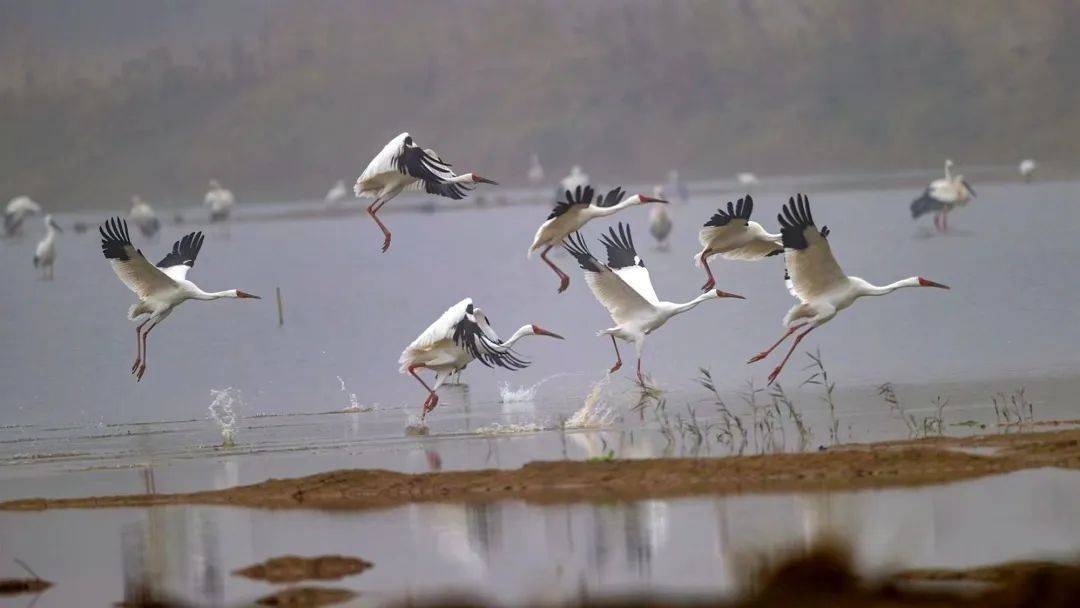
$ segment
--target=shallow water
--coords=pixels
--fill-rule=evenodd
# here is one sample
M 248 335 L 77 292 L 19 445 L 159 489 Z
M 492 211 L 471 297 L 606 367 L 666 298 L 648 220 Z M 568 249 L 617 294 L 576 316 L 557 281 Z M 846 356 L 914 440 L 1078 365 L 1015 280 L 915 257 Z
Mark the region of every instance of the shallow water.
M 805 547 L 826 536 L 850 543 L 859 569 L 871 574 L 911 567 L 970 567 L 1020 559 L 1074 557 L 1080 534 L 1075 505 L 1080 498 L 1080 472 L 1041 469 L 935 487 L 822 494 L 786 494 L 541 506 L 512 501 L 486 504 L 427 504 L 360 513 L 258 510 L 215 507 L 181 507 L 0 513 L 0 544 L 5 556 L 18 557 L 57 585 L 42 597 L 39 606 L 108 605 L 130 594 L 137 583 L 205 605 L 246 603 L 273 590 L 273 586 L 230 575 L 231 571 L 276 556 L 341 554 L 374 561 L 374 569 L 332 585 L 362 592 L 358 606 L 386 599 L 462 590 L 507 603 L 563 599 L 577 595 L 634 591 L 731 593 L 751 575 L 750 566 L 777 560 L 791 549 Z M 0 577 L 20 575 L 9 560 L 0 560 Z
M 750 380 L 760 387 L 774 360 L 747 367 L 744 360 L 780 334 L 779 319 L 791 304 L 778 259 L 756 264 L 716 261 L 719 287 L 746 295 L 748 301 L 710 301 L 651 335 L 645 350 L 645 369 L 662 394 L 643 401 L 628 364 L 599 394 L 597 407 L 610 413 L 599 430 L 564 430 L 611 364 L 610 343 L 593 334 L 611 323 L 575 271 L 570 291 L 556 296 L 557 278 L 538 260 L 524 260 L 524 250 L 546 212 L 536 192 L 501 189 L 480 209 L 473 200 L 438 205 L 453 212 L 425 213 L 416 201 L 395 201 L 385 219 L 396 233 L 393 248 L 381 255 L 374 223 L 347 207 L 328 217 L 312 217 L 322 204 L 248 205 L 231 226 L 167 225 L 156 242 L 135 238 L 154 261 L 180 233 L 205 229 L 208 237 L 191 277 L 210 290 L 237 286 L 267 299 L 184 304 L 151 337 L 149 374 L 138 384 L 128 373 L 135 335 L 124 314 L 132 299 L 105 264 L 95 235 L 64 233 L 54 283 L 38 281 L 29 262 L 36 224 L 20 239 L 0 241 L 1 337 L 8 348 L 0 349 L 0 498 L 137 491 L 143 466 L 155 466 L 161 491 L 196 489 L 342 467 L 373 466 L 411 471 L 445 468 L 507 467 L 542 458 L 746 453 L 907 436 L 910 431 L 875 393 L 874 385 L 893 381 L 904 404 L 919 419 L 932 414 L 934 398 L 948 399 L 946 433 L 958 434 L 998 429 L 990 397 L 1026 386 L 1036 419 L 1076 419 L 1080 331 L 1074 286 L 1080 283 L 1080 240 L 1073 238 L 1080 182 L 975 183 L 980 196 L 951 219 L 957 234 L 939 238 L 911 222 L 906 207 L 928 175 L 817 176 L 768 180 L 756 193 L 756 218 L 770 226 L 781 201 L 796 188 L 808 191 L 845 270 L 882 283 L 916 273 L 954 286 L 952 291 L 906 290 L 893 296 L 861 302 L 803 342 L 809 350 L 820 349 L 836 388 L 835 413 L 822 402 L 820 386 L 800 386 L 808 359 L 799 353 L 780 380 L 814 434 L 803 441 L 786 418 L 786 437 L 716 441 L 718 407 L 694 379 L 700 366 L 708 366 L 729 409 L 751 424 L 757 412 L 744 401 Z M 469 366 L 462 386 L 447 386 L 425 432 L 410 431 L 424 394 L 412 378 L 397 373 L 397 357 L 403 347 L 447 307 L 468 294 L 484 307 L 504 335 L 531 321 L 567 336 L 566 342 L 533 337 L 518 349 L 535 364 L 519 373 Z M 645 229 L 645 208 L 626 213 L 660 295 L 677 300 L 693 297 L 703 278 L 690 262 L 698 227 L 727 196 L 727 182 L 700 183 L 692 203 L 672 206 L 676 224 L 672 252 L 654 252 Z M 217 391 L 231 389 L 236 420 L 225 432 L 208 410 Z M 284 294 L 286 325 L 278 327 L 273 292 L 280 285 Z M 531 400 L 503 400 L 501 393 L 538 385 Z M 691 420 L 710 431 L 698 441 Z M 587 227 L 591 239 L 610 223 Z

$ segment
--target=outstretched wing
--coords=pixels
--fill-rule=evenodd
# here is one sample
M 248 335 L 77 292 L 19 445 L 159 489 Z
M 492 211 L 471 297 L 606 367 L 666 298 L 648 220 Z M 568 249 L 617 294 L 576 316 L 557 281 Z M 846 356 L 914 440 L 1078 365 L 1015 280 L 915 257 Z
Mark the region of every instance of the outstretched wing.
M 99 227 L 99 232 L 102 238 L 101 244 L 104 257 L 109 260 L 115 273 L 125 285 L 141 298 L 145 298 L 156 292 L 176 287 L 176 282 L 158 268 L 150 264 L 143 254 L 132 245 L 126 220 L 118 218 L 112 218 Z
M 803 301 L 808 301 L 840 285 L 846 277 L 832 254 L 827 238 L 829 231 L 827 227 L 817 230 L 812 217 L 808 198 L 800 193 L 796 198 L 789 198 L 789 203 L 782 208 L 782 214 L 778 214 L 778 220 L 782 227 L 782 236 L 787 268 L 794 293 Z
M 591 204 L 594 194 L 594 189 L 590 186 L 577 186 L 573 192 L 569 190 L 565 190 L 565 200 L 558 202 L 546 219 L 551 220 L 564 214 L 576 205 L 587 206 Z
M 156 266 L 171 278 L 177 281 L 184 280 L 188 272 L 193 266 L 204 241 L 204 236 L 202 232 L 195 232 L 187 235 L 174 243 L 172 249 Z
M 614 228 L 609 228 L 609 234 L 600 236 L 600 240 L 607 250 L 607 266 L 651 304 L 658 304 L 659 300 L 651 283 L 651 278 L 644 262 L 637 253 L 633 243 L 629 225 L 624 225 L 621 221 L 618 225 L 618 234 Z
M 521 369 L 528 366 L 529 362 L 519 357 L 510 349 L 505 346 L 495 333 L 483 312 L 479 309 L 470 305 L 467 309 L 464 317 L 458 321 L 454 328 L 453 339 L 455 343 L 483 364 L 489 367 L 497 366 L 512 370 Z
M 595 204 L 597 207 L 604 208 L 611 207 L 621 202 L 625 195 L 625 192 L 619 187 L 615 187 L 606 194 L 598 197 Z
M 713 252 L 718 252 L 727 259 L 748 260 L 757 260 L 767 256 L 779 254 L 783 251 L 780 235 L 770 234 L 756 222 L 750 221 L 754 203 L 752 196 L 748 195 L 734 203 L 728 201 L 726 212 L 722 207 L 707 221 L 699 232 L 699 243 Z
M 585 273 L 585 278 L 596 298 L 609 312 L 615 322 L 621 324 L 631 321 L 643 314 L 650 314 L 653 310 L 653 306 L 644 296 L 613 270 L 600 262 L 592 255 L 580 233 L 575 232 L 562 242 L 567 252 L 574 256 Z

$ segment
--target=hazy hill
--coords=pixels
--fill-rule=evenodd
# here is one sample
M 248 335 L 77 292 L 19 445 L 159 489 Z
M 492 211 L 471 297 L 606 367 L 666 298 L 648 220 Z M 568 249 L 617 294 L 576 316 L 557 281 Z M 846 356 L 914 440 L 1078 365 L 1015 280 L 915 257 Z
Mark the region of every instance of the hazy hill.
M 123 204 L 134 191 L 154 200 L 196 201 L 210 177 L 219 177 L 245 201 L 319 196 L 339 177 L 351 181 L 388 138 L 406 129 L 461 168 L 474 168 L 505 183 L 522 182 L 530 153 L 537 151 L 551 176 L 578 162 L 603 179 L 658 179 L 671 167 L 692 176 L 725 175 L 747 168 L 759 173 L 924 166 L 935 168 L 946 154 L 965 162 L 1012 162 L 1025 155 L 1068 161 L 1075 157 L 1080 126 L 1080 3 L 1068 0 L 947 2 L 796 2 L 785 0 L 726 2 L 346 2 L 175 2 L 40 0 L 0 3 L 0 191 L 0 199 L 26 192 L 56 209 Z

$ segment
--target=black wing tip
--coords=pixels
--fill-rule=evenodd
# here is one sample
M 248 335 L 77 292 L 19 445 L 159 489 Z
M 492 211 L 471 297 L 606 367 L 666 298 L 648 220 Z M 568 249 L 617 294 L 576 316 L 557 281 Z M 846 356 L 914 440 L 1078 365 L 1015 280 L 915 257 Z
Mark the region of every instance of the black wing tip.
M 809 244 L 804 233 L 805 229 L 815 227 L 811 211 L 809 197 L 800 193 L 793 197 L 789 197 L 788 203 L 781 208 L 781 213 L 776 216 L 781 227 L 783 246 L 788 249 L 805 249 Z M 828 230 L 822 230 L 822 236 L 827 236 Z
M 111 217 L 98 227 L 102 239 L 101 244 L 103 254 L 106 259 L 125 261 L 130 259 L 124 247 L 132 246 L 127 221 L 119 217 Z
M 580 232 L 574 232 L 566 237 L 562 243 L 565 250 L 574 257 L 582 269 L 589 272 L 601 272 L 602 268 L 599 262 L 590 251 L 586 242 Z
M 601 235 L 600 240 L 607 250 L 608 266 L 612 268 L 621 268 L 634 265 L 644 266 L 644 262 L 637 253 L 633 241 L 629 224 L 617 223 L 618 233 L 614 227 L 609 228 L 609 234 Z
M 725 226 L 733 219 L 743 219 L 749 221 L 753 210 L 753 200 L 752 195 L 748 194 L 743 197 L 739 198 L 736 202 L 728 201 L 726 210 L 722 207 L 717 209 L 717 211 L 704 225 L 704 227 L 720 227 Z

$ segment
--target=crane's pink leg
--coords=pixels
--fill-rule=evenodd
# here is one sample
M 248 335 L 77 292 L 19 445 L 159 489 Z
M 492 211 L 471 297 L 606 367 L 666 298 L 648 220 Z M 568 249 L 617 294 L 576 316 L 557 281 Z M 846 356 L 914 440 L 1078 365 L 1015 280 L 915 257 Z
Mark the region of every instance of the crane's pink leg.
M 561 293 L 567 289 L 570 281 L 569 276 L 559 269 L 551 260 L 547 258 L 547 253 L 554 247 L 550 245 L 544 249 L 540 256 L 555 272 L 560 278 L 561 283 L 557 293 Z
M 622 363 L 621 358 L 614 335 L 611 335 L 611 337 L 617 358 L 617 360 L 613 367 L 609 369 L 609 374 L 615 372 L 621 368 Z
M 408 367 L 408 372 L 415 378 L 428 390 L 429 394 L 423 405 L 423 413 L 422 411 L 421 422 L 425 419 L 427 413 L 435 408 L 439 399 L 437 393 L 418 376 L 415 372 L 416 369 L 427 366 L 421 365 L 413 365 Z
M 148 318 L 136 327 L 136 336 L 137 354 L 130 373 L 134 374 L 135 371 L 142 359 L 142 352 L 141 331 L 144 326 L 151 320 Z
M 638 357 L 637 364 L 637 378 L 639 382 L 644 388 L 645 382 L 644 380 L 641 365 L 642 367 L 642 362 L 640 357 Z
M 150 332 L 160 321 L 156 321 L 148 327 L 142 334 L 142 357 L 136 373 L 137 381 L 140 381 L 146 371 L 148 355 L 147 348 L 147 339 Z
M 948 213 L 947 207 L 942 214 L 942 232 L 948 233 L 947 219 Z
M 700 257 L 700 260 L 707 274 L 707 283 L 701 288 L 703 292 L 712 289 L 715 285 L 715 280 L 707 261 L 707 252 L 703 252 Z
M 389 230 L 377 216 L 376 214 L 385 202 L 381 198 L 377 198 L 367 207 L 367 211 L 376 223 L 384 235 L 384 243 L 382 248 L 382 252 L 386 252 L 390 245 L 392 236 Z
M 790 336 L 799 329 L 805 325 L 805 322 L 797 325 L 790 327 L 786 333 L 775 343 L 764 351 L 754 356 L 748 360 L 748 364 L 759 361 L 767 357 L 774 350 L 778 347 Z
M 768 384 L 772 384 L 776 380 L 782 369 L 793 353 L 798 345 L 806 335 L 812 331 L 817 326 L 812 326 L 804 332 L 798 335 L 792 345 L 784 359 L 781 362 L 771 373 L 768 378 Z

